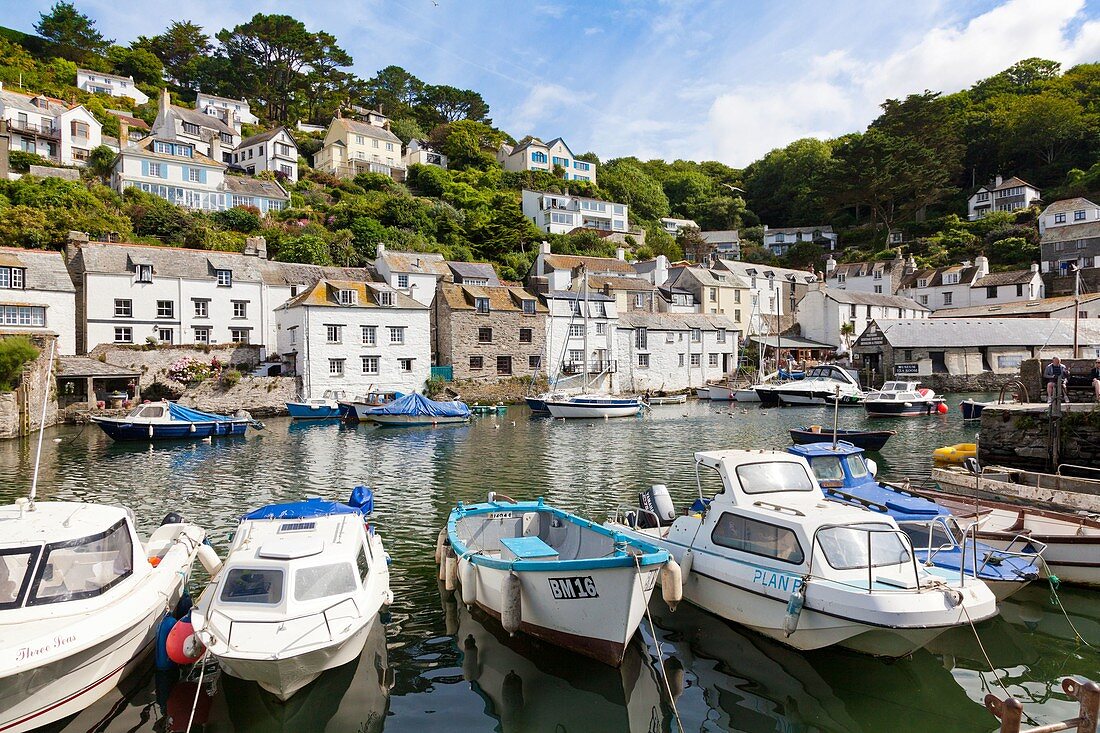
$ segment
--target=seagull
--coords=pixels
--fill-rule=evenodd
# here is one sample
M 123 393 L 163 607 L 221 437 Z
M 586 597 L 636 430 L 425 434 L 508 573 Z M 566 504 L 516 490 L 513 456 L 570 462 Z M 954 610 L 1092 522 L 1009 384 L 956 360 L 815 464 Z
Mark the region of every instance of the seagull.
M 53 441 L 54 443 L 58 443 L 62 442 L 62 439 L 60 438 L 54 438 Z

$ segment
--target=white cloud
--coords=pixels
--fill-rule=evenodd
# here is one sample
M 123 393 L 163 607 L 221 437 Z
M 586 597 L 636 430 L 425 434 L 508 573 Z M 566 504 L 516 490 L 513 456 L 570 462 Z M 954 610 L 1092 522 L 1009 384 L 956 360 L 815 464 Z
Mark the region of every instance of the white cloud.
M 550 118 L 557 117 L 566 107 L 577 113 L 576 107 L 584 105 L 591 99 L 591 95 L 574 91 L 556 83 L 542 83 L 531 87 L 526 96 L 508 115 L 506 126 L 519 136 L 533 134 L 531 130 L 542 125 Z M 586 110 L 580 114 L 587 114 Z
M 589 36 L 595 35 L 603 32 L 602 28 L 596 27 L 586 27 L 583 31 L 584 35 Z

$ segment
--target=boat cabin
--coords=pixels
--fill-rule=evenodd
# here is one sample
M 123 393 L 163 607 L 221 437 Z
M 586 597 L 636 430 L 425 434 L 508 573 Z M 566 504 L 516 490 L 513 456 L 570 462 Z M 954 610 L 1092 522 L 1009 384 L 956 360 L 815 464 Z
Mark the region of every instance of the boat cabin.
M 806 380 L 817 380 L 832 381 L 854 386 L 858 388 L 860 385 L 858 373 L 854 370 L 844 368 L 834 364 L 827 364 L 813 367 L 806 371 L 804 378 Z

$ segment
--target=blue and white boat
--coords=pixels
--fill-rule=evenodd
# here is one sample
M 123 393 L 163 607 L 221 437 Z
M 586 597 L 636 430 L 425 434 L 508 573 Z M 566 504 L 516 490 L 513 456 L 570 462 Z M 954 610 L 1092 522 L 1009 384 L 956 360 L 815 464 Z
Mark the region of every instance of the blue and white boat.
M 312 419 L 316 420 L 336 418 L 340 416 L 340 401 L 346 397 L 343 391 L 326 390 L 321 398 L 312 398 L 297 402 L 285 402 L 289 416 L 294 419 Z
M 469 505 L 461 503 L 451 511 L 445 533 L 441 532 L 437 558 L 441 563 L 441 575 L 450 591 L 460 584 L 462 601 L 468 606 L 475 605 L 499 620 L 508 633 L 520 631 L 614 666 L 621 665 L 627 646 L 641 621 L 660 572 L 679 575 L 679 568 L 670 562 L 669 554 L 647 542 L 636 540 L 549 505 L 542 500 L 517 502 L 507 497 L 490 493 L 488 502 Z M 672 587 L 674 582 L 663 578 L 662 583 Z
M 862 507 L 876 513 L 892 517 L 911 540 L 917 560 L 930 570 L 937 570 L 957 579 L 965 566 L 967 575 L 979 577 L 994 593 L 1000 602 L 1039 577 L 1039 556 L 1032 543 L 1022 540 L 1013 548 L 997 549 L 968 534 L 948 509 L 932 501 L 891 485 L 878 482 L 874 475 L 873 462 L 864 459 L 864 450 L 848 442 L 838 441 L 835 446 L 829 442 L 790 446 L 788 452 L 806 459 L 827 497 L 849 505 Z
M 545 399 L 545 405 L 552 417 L 565 419 L 627 417 L 638 415 L 644 407 L 644 401 L 637 397 L 614 397 L 609 395 L 581 394 L 555 399 Z
M 361 420 L 368 419 L 383 426 L 398 427 L 434 426 L 469 422 L 472 412 L 465 403 L 458 401 L 435 401 L 416 393 L 410 393 L 359 415 Z
M 973 420 L 980 420 L 982 412 L 985 407 L 994 403 L 988 402 L 983 402 L 971 399 L 967 399 L 960 402 L 959 405 L 964 420 L 968 421 Z
M 91 418 L 108 436 L 117 441 L 142 441 L 168 439 L 202 439 L 218 436 L 243 436 L 249 426 L 260 427 L 259 423 L 246 414 L 231 416 L 203 412 L 186 407 L 170 401 L 157 401 L 139 405 L 123 418 L 112 418 L 95 416 Z

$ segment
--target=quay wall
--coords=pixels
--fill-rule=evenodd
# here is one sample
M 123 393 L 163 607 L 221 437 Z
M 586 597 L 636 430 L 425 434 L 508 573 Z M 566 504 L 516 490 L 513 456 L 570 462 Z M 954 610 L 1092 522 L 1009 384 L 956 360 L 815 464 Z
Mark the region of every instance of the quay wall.
M 980 429 L 978 458 L 981 464 L 996 464 L 1035 471 L 1051 471 L 1058 468 L 1052 464 L 1052 448 L 1055 435 L 1051 428 L 1049 405 L 1042 403 L 991 405 L 983 410 Z M 1093 403 L 1067 403 L 1062 406 L 1063 414 L 1061 418 L 1058 443 L 1061 463 L 1088 466 L 1100 466 L 1100 406 Z
M 27 336 L 40 352 L 35 360 L 24 365 L 23 372 L 18 385 L 13 392 L 0 393 L 0 439 L 20 437 L 55 424 L 58 418 L 57 394 L 54 379 L 48 379 L 51 344 L 58 339 L 54 334 L 28 333 L 23 335 Z M 45 421 L 42 421 L 41 408 L 44 390 L 49 390 Z
M 254 365 L 260 363 L 260 345 L 227 343 L 206 346 L 186 345 L 158 345 L 154 348 L 137 345 L 125 345 L 103 344 L 96 346 L 87 356 L 105 363 L 134 370 L 141 373 L 140 386 L 143 390 L 156 382 L 178 384 L 167 379 L 167 372 L 177 360 L 186 357 L 207 362 L 216 357 L 220 363 L 231 365 Z

